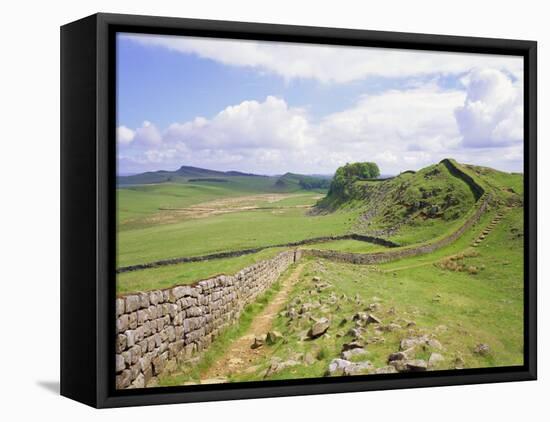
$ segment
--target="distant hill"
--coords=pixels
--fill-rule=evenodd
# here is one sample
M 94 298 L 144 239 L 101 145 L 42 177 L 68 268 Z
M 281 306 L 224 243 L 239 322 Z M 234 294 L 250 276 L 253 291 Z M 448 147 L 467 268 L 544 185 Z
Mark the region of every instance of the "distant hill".
M 287 191 L 292 190 L 326 190 L 329 188 L 331 181 L 330 177 L 304 175 L 288 172 L 276 179 L 275 188 Z
M 182 166 L 174 171 L 161 170 L 152 172 L 117 177 L 117 184 L 122 187 L 127 186 L 166 183 L 225 183 L 232 182 L 230 188 L 241 189 L 243 188 L 261 190 L 268 192 L 292 192 L 302 190 L 315 190 L 326 193 L 330 185 L 331 176 L 314 176 L 291 173 L 286 173 L 281 176 L 268 176 L 236 171 L 221 171 L 189 166 Z
M 255 174 L 235 171 L 220 171 L 201 168 L 190 166 L 181 166 L 178 170 L 172 171 L 167 171 L 163 170 L 152 172 L 148 172 L 127 176 L 120 176 L 116 178 L 119 185 L 125 185 L 148 184 L 170 182 L 179 182 L 198 181 L 202 179 L 219 181 L 227 177 L 259 177 L 264 178 L 269 177 Z

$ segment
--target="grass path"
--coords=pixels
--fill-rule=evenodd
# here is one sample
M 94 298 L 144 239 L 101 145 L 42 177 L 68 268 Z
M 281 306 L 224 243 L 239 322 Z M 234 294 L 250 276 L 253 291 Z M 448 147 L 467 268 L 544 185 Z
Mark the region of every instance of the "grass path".
M 246 333 L 231 344 L 223 356 L 219 359 L 201 375 L 201 380 L 220 379 L 228 378 L 232 373 L 240 373 L 249 367 L 254 360 L 266 353 L 265 348 L 252 349 L 251 345 L 256 337 L 264 334 L 271 329 L 274 320 L 285 304 L 292 288 L 298 281 L 305 263 L 300 263 L 286 279 L 282 280 L 281 288 L 273 299 L 257 317 L 253 321 Z

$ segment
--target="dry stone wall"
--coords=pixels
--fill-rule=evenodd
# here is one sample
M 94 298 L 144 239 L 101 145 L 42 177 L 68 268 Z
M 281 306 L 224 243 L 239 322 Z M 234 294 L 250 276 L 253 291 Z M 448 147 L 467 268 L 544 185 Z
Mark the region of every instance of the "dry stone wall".
M 359 264 L 376 264 L 432 252 L 450 244 L 459 238 L 467 230 L 479 221 L 481 215 L 485 212 L 491 201 L 492 196 L 484 190 L 482 186 L 475 181 L 471 176 L 465 173 L 449 159 L 445 159 L 441 161 L 455 177 L 459 177 L 470 187 L 476 198 L 476 206 L 473 212 L 458 229 L 449 235 L 436 241 L 408 248 L 399 249 L 395 249 L 385 252 L 369 253 L 365 254 L 340 252 L 336 251 L 312 249 L 303 250 L 304 255 L 319 257 L 335 261 Z
M 206 349 L 224 328 L 237 321 L 244 307 L 271 286 L 290 265 L 301 258 L 301 250 L 290 250 L 281 253 L 271 259 L 261 261 L 240 271 L 232 276 L 221 275 L 210 279 L 199 281 L 191 285 L 176 286 L 168 289 L 126 295 L 116 298 L 116 389 L 145 387 L 160 373 L 174 369 L 178 363 L 192 359 L 197 353 Z
M 319 257 L 335 261 L 359 264 L 375 264 L 382 263 L 399 259 L 429 253 L 448 245 L 458 239 L 463 233 L 477 222 L 489 204 L 490 199 L 487 195 L 486 197 L 482 197 L 480 205 L 476 210 L 465 222 L 461 227 L 448 236 L 436 241 L 414 247 L 399 249 L 395 249 L 385 252 L 379 252 L 362 254 L 358 253 L 349 253 L 329 250 L 307 249 L 302 251 L 304 255 Z

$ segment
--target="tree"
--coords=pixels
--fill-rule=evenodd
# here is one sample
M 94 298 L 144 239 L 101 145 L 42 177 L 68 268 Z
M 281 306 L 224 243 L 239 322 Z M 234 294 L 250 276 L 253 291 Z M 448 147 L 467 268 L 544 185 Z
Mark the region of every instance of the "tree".
M 379 169 L 376 163 L 372 162 L 360 162 L 356 163 L 350 163 L 338 168 L 332 181 L 329 191 L 329 196 L 333 194 L 344 198 L 345 199 L 352 196 L 353 183 L 358 180 L 370 179 L 379 177 L 380 173 Z

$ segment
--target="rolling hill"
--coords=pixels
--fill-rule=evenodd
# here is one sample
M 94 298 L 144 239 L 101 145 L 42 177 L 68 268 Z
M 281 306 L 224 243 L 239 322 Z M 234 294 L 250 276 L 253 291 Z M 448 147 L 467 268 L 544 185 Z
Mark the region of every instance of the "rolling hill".
M 459 164 L 449 158 L 438 163 L 424 168 L 416 172 L 406 171 L 393 178 L 372 180 L 349 179 L 344 187 L 337 190 L 330 188 L 328 195 L 316 204 L 315 212 L 320 214 L 333 212 L 344 209 L 360 209 L 361 213 L 354 226 L 354 232 L 395 238 L 404 244 L 413 243 L 445 231 L 463 218 L 479 198 L 480 194 L 472 183 L 458 173 L 467 172 L 484 186 L 484 189 L 491 192 L 495 201 L 506 204 L 521 204 L 523 192 L 523 178 L 521 174 L 507 173 L 485 167 Z
M 147 172 L 133 175 L 117 177 L 117 183 L 119 187 L 141 185 L 168 183 L 220 184 L 230 182 L 234 185 L 259 187 L 266 192 L 292 192 L 300 190 L 308 190 L 325 191 L 329 188 L 330 182 L 330 176 L 321 176 L 305 175 L 293 173 L 286 173 L 281 176 L 271 176 L 261 175 L 236 171 L 221 171 L 201 168 L 190 166 L 182 166 L 174 171 L 161 170 L 152 172 Z

